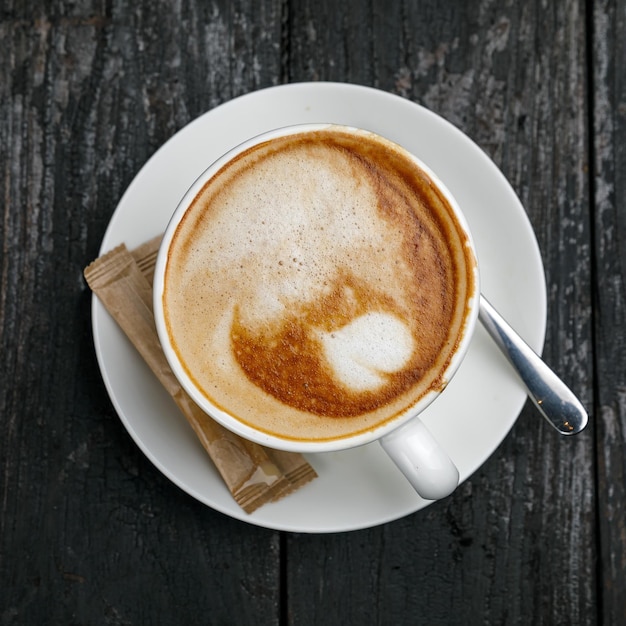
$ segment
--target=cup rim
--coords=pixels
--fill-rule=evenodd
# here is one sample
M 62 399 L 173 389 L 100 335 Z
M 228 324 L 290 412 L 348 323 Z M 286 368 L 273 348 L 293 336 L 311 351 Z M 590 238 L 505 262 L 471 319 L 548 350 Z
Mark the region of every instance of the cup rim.
M 246 439 L 271 448 L 302 453 L 327 452 L 354 448 L 378 440 L 419 416 L 442 392 L 456 373 L 468 350 L 478 318 L 480 291 L 480 275 L 474 240 L 464 214 L 456 199 L 439 177 L 422 160 L 407 149 L 375 132 L 352 126 L 327 122 L 295 124 L 276 128 L 256 135 L 234 146 L 213 162 L 199 175 L 181 198 L 168 223 L 160 244 L 156 261 L 153 282 L 153 310 L 157 334 L 167 361 L 176 379 L 193 400 L 204 412 L 223 426 Z M 441 376 L 445 383 L 439 388 L 430 390 L 397 416 L 365 430 L 331 439 L 301 440 L 280 437 L 254 428 L 214 404 L 197 387 L 185 371 L 171 343 L 167 329 L 162 305 L 165 273 L 170 245 L 179 223 L 198 194 L 210 179 L 225 165 L 237 155 L 265 141 L 294 134 L 324 130 L 330 128 L 339 128 L 349 132 L 372 135 L 398 147 L 422 169 L 442 193 L 452 208 L 456 219 L 463 230 L 473 258 L 473 291 L 466 300 L 466 313 L 460 340 Z

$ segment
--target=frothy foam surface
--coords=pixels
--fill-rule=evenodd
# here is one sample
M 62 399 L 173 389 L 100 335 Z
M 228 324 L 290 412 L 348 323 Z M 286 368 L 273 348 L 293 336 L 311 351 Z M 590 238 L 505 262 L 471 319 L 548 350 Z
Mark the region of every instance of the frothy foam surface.
M 414 349 L 414 340 L 409 328 L 400 320 L 388 313 L 371 312 L 360 316 L 343 327 L 331 332 L 321 332 L 319 338 L 324 350 L 324 354 L 337 380 L 349 390 L 359 392 L 374 390 L 385 384 L 387 374 L 391 374 L 401 370 L 409 361 Z
M 470 263 L 465 240 L 445 201 L 423 172 L 397 147 L 375 136 L 333 128 L 275 139 L 247 151 L 221 169 L 201 191 L 179 225 L 171 245 L 165 277 L 164 308 L 169 334 L 187 372 L 212 402 L 243 421 L 276 435 L 294 439 L 323 439 L 341 437 L 373 427 L 396 416 L 434 386 L 442 384 L 439 373 L 447 363 L 464 322 Z

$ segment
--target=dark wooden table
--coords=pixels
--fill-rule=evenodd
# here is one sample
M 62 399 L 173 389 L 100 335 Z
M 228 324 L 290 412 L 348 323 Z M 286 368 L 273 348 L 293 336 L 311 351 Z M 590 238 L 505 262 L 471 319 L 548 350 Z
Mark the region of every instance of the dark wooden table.
M 0 327 L 0 622 L 13 624 L 626 624 L 626 283 L 626 0 L 503 2 L 272 0 L 98 1 L 6 0 L 0 9 L 0 195 L 2 199 Z M 315 535 L 278 532 L 236 521 L 197 502 L 165 478 L 137 448 L 118 419 L 101 379 L 92 342 L 89 291 L 82 278 L 82 267 L 97 254 L 106 226 L 124 190 L 154 150 L 192 119 L 233 97 L 273 84 L 328 79 L 373 86 L 427 106 L 462 129 L 492 157 L 516 190 L 534 226 L 545 265 L 548 299 L 548 328 L 544 356 L 580 397 L 592 416 L 588 429 L 576 438 L 562 439 L 527 405 L 509 436 L 493 455 L 452 497 L 393 523 L 349 533 Z

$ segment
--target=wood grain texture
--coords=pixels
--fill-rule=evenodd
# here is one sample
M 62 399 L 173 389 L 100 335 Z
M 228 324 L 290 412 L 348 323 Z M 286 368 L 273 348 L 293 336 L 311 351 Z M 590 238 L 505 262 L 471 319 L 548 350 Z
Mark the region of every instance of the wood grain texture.
M 2 226 L 2 298 L 0 302 L 0 390 L 2 482 L 0 521 L 0 612 L 3 624 L 89 624 L 195 623 L 201 621 L 218 624 L 279 621 L 279 535 L 231 520 L 195 502 L 159 474 L 132 443 L 115 414 L 99 377 L 90 332 L 90 295 L 81 277 L 82 268 L 96 255 L 105 228 L 119 198 L 138 169 L 163 141 L 201 112 L 246 90 L 271 84 L 279 72 L 280 15 L 278 3 L 198 4 L 120 4 L 98 11 L 99 6 L 33 6 L 30 15 L 9 16 L 0 23 L 0 35 L 6 47 L 0 67 Z M 261 24 L 241 22 L 256 19 L 263 10 Z
M 596 334 L 597 402 L 598 491 L 600 538 L 600 562 L 603 621 L 608 624 L 626 623 L 626 600 L 623 591 L 626 587 L 626 339 L 624 331 L 626 327 L 626 147 L 626 76 L 623 71 L 626 64 L 626 3 L 604 1 L 595 3 L 593 17 L 594 34 L 593 63 L 594 72 L 593 111 L 594 144 L 595 258 L 597 286 L 595 324 Z
M 0 251 L 0 620 L 2 624 L 256 624 L 619 624 L 626 621 L 626 378 L 626 214 L 625 210 L 626 0 L 416 2 L 301 0 L 138 1 L 116 0 L 7 0 L 0 8 L 0 190 L 1 194 Z M 238 95 L 285 81 L 336 80 L 375 86 L 427 106 L 461 128 L 492 157 L 515 188 L 533 224 L 545 264 L 549 306 L 545 358 L 574 389 L 592 413 L 589 430 L 572 439 L 559 438 L 528 405 L 508 437 L 488 462 L 449 499 L 393 523 L 352 533 L 321 536 L 272 532 L 237 522 L 199 504 L 164 478 L 136 447 L 117 418 L 101 380 L 92 345 L 89 296 L 81 270 L 95 256 L 116 203 L 141 166 L 165 140 L 199 114 Z

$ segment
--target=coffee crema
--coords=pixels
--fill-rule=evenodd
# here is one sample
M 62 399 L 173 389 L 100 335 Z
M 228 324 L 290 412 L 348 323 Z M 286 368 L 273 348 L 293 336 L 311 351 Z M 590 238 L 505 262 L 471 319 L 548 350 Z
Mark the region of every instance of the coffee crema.
M 372 429 L 405 412 L 430 390 L 443 388 L 447 382 L 442 377 L 462 335 L 473 290 L 475 260 L 466 235 L 443 193 L 402 148 L 372 133 L 334 126 L 274 138 L 249 148 L 224 165 L 201 189 L 178 225 L 169 248 L 164 280 L 163 311 L 170 342 L 188 376 L 213 405 L 256 429 L 284 439 L 318 441 L 341 438 Z

